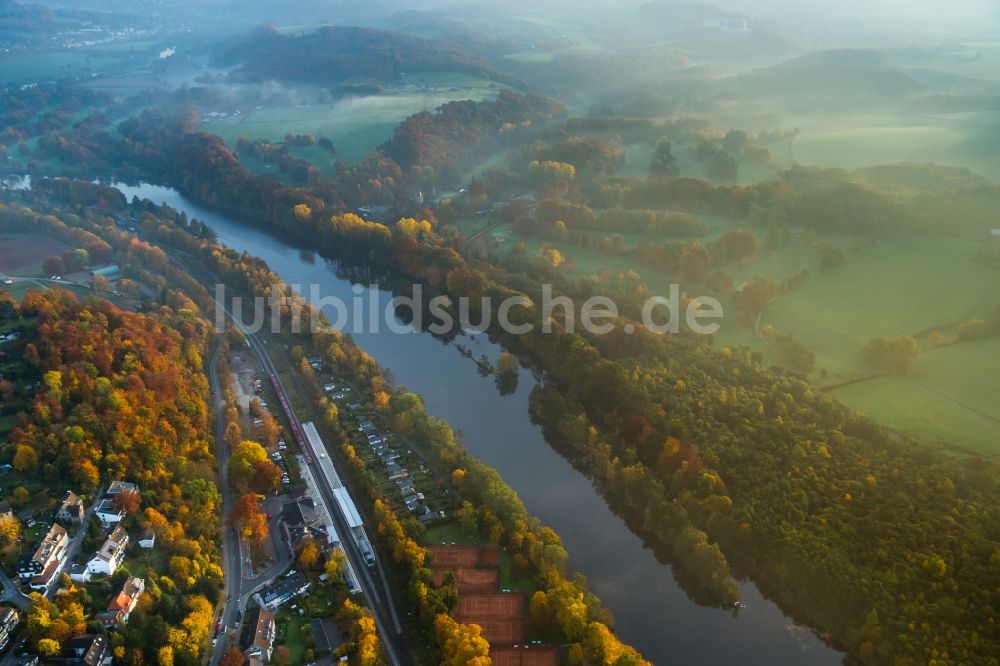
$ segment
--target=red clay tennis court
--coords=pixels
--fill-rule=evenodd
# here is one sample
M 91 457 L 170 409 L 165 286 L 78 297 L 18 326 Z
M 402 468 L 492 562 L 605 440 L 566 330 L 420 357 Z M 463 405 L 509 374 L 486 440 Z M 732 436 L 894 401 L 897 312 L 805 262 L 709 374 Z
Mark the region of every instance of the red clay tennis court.
M 428 547 L 433 557 L 429 566 L 435 569 L 454 569 L 478 566 L 480 558 L 480 548 L 476 546 L 451 546 L 440 545 Z
M 520 619 L 524 617 L 526 612 L 525 595 L 517 593 L 478 594 L 460 594 L 456 611 L 456 617 L 471 616 L 480 616 L 511 619 Z
M 435 545 L 428 548 L 432 555 L 431 568 L 439 569 L 474 568 L 480 566 L 499 566 L 499 559 L 496 549 L 491 547 L 443 545 Z
M 492 645 L 510 645 L 523 644 L 525 640 L 525 622 L 521 619 L 499 619 L 486 616 L 463 616 L 456 613 L 455 619 L 464 624 L 475 624 L 480 626 L 482 630 L 482 635 Z
M 485 593 L 494 592 L 498 589 L 499 583 L 499 572 L 494 569 L 462 569 L 457 572 L 456 581 L 459 592 L 463 594 L 470 593 Z
M 499 572 L 494 569 L 458 569 L 454 574 L 458 591 L 463 594 L 468 593 L 487 593 L 496 592 L 499 584 Z M 434 569 L 434 584 L 438 586 L 442 585 L 448 570 L 442 569 Z
M 550 647 L 532 647 L 526 648 L 500 647 L 492 649 L 490 654 L 493 666 L 559 666 L 561 661 L 558 649 Z

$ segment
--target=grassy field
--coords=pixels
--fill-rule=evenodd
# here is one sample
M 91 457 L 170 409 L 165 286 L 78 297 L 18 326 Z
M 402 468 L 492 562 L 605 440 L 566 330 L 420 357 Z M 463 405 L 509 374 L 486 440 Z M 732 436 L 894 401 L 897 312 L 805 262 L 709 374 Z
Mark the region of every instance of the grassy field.
M 145 52 L 149 51 L 156 43 L 151 40 L 126 40 L 98 46 L 54 50 L 40 53 L 30 53 L 7 55 L 0 59 L 0 83 L 8 83 L 15 84 L 46 81 L 71 76 L 100 72 L 110 68 L 135 67 L 140 62 L 150 60 L 155 54 L 147 56 Z
M 925 353 L 908 375 L 885 377 L 844 387 L 833 391 L 833 395 L 847 404 L 887 425 L 924 441 L 969 450 L 991 457 L 1000 456 L 1000 384 L 995 380 L 1000 374 L 1000 337 L 995 337 L 959 344 Z
M 29 291 L 46 291 L 54 286 L 50 283 L 32 280 L 20 280 L 12 285 L 0 285 L 0 290 L 9 293 L 16 301 L 20 302 Z M 59 285 L 60 288 L 70 292 L 82 298 L 90 297 L 95 293 L 88 288 L 78 286 L 64 283 Z M 116 304 L 121 305 L 118 300 L 113 300 Z
M 547 51 L 530 49 L 504 55 L 503 57 L 510 60 L 518 62 L 535 63 L 549 63 L 554 59 L 555 55 L 552 51 Z
M 816 356 L 816 368 L 810 379 L 818 386 L 830 386 L 872 375 L 872 370 L 863 364 L 863 347 L 871 337 L 909 335 L 918 337 L 925 348 L 909 376 L 882 378 L 837 389 L 834 394 L 851 406 L 903 432 L 975 451 L 1000 453 L 1000 382 L 1000 338 L 928 350 L 925 335 L 936 329 L 953 339 L 956 325 L 975 317 L 983 318 L 1000 305 L 996 289 L 998 270 L 971 260 L 979 244 L 956 238 L 907 235 L 887 238 L 879 242 L 829 234 L 822 237 L 846 251 L 846 262 L 831 271 L 821 270 L 815 248 L 794 237 L 773 254 L 763 253 L 749 265 L 732 264 L 722 267 L 737 286 L 757 276 L 778 283 L 805 269 L 810 275 L 800 287 L 781 295 L 766 310 L 760 322 L 803 342 Z M 503 253 L 521 239 L 534 257 L 544 244 L 552 245 L 573 262 L 566 272 L 573 276 L 592 275 L 602 270 L 614 273 L 635 270 L 652 293 L 667 294 L 672 280 L 661 271 L 638 265 L 629 257 L 608 255 L 568 243 L 516 236 L 508 226 L 493 231 Z M 763 352 L 766 365 L 782 365 L 774 349 L 738 318 L 731 294 L 720 297 L 726 313 L 716 337 L 716 345 L 745 346 Z M 706 244 L 737 222 L 720 218 L 701 216 L 711 233 L 698 240 Z M 666 239 L 649 234 L 619 234 L 627 249 L 646 241 L 663 243 Z M 461 220 L 459 228 L 468 235 L 488 223 L 483 218 Z M 693 295 L 709 293 L 703 284 L 682 284 L 681 289 Z
M 918 236 L 899 236 L 876 245 L 870 244 L 848 253 L 845 263 L 834 271 L 822 272 L 806 257 L 790 258 L 789 269 L 802 264 L 813 274 L 802 287 L 780 297 L 766 312 L 763 322 L 772 324 L 780 331 L 792 334 L 816 351 L 821 365 L 825 362 L 845 378 L 864 370 L 858 366 L 861 348 L 868 339 L 877 336 L 915 335 L 934 328 L 946 328 L 975 316 L 982 316 L 998 305 L 996 289 L 997 270 L 971 260 L 977 244 L 959 239 Z
M 279 639 L 278 644 L 283 645 L 289 649 L 289 659 L 287 663 L 303 663 L 303 658 L 306 648 L 307 638 L 303 631 L 303 626 L 308 620 L 289 610 L 284 609 L 276 616 L 276 622 Z
M 407 77 L 407 82 L 421 88 L 398 94 L 360 97 L 341 100 L 329 105 L 286 106 L 264 108 L 247 113 L 239 123 L 227 119 L 203 124 L 204 129 L 220 135 L 232 146 L 239 137 L 279 141 L 288 133 L 296 134 L 313 133 L 317 138 L 326 137 L 333 142 L 339 159 L 355 162 L 372 149 L 390 138 L 395 127 L 406 117 L 426 110 L 430 111 L 450 101 L 487 99 L 496 95 L 498 89 L 491 82 L 460 74 L 436 73 L 416 73 Z M 330 156 L 320 148 L 314 147 L 299 154 L 322 168 L 328 168 L 332 163 Z
M 946 120 L 924 119 L 920 125 L 902 126 L 805 127 L 794 144 L 794 154 L 799 163 L 810 165 L 821 165 L 849 169 L 903 161 L 920 162 L 940 160 L 940 156 L 954 151 L 969 137 Z M 897 118 L 888 122 L 900 122 Z
M 0 234 L 0 274 L 14 276 L 36 276 L 42 274 L 41 265 L 43 260 L 49 256 L 62 254 L 64 250 L 69 249 L 68 245 L 44 235 L 13 231 Z

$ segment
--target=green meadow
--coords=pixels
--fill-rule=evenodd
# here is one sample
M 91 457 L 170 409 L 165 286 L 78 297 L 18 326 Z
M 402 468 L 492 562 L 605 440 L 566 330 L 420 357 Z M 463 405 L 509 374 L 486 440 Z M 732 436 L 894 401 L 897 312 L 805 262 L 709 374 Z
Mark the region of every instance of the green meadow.
M 30 53 L 6 55 L 0 58 L 0 83 L 9 83 L 16 84 L 38 82 L 71 76 L 95 73 L 114 66 L 118 68 L 129 65 L 135 66 L 140 60 L 148 61 L 150 56 L 146 53 L 157 43 L 152 40 L 124 40 L 96 46 L 54 50 L 41 53 Z
M 945 119 L 921 119 L 919 124 L 908 126 L 895 125 L 900 119 L 890 118 L 885 126 L 859 126 L 847 127 L 823 126 L 803 128 L 801 135 L 795 141 L 793 148 L 795 159 L 801 164 L 830 166 L 851 170 L 861 167 L 902 161 L 913 162 L 941 161 L 941 156 L 955 151 L 968 138 L 967 134 Z
M 555 55 L 553 52 L 549 51 L 529 49 L 527 50 L 507 54 L 503 57 L 516 62 L 533 63 L 549 63 L 554 59 Z
M 816 369 L 809 379 L 820 388 L 859 380 L 874 374 L 863 362 L 863 347 L 873 336 L 917 336 L 923 350 L 910 374 L 862 381 L 833 390 L 835 395 L 850 406 L 904 432 L 960 448 L 1000 454 L 1000 360 L 1000 338 L 930 349 L 926 335 L 937 329 L 953 340 L 957 325 L 974 317 L 984 317 L 1000 304 L 997 269 L 972 260 L 979 244 L 958 238 L 904 235 L 874 241 L 829 234 L 823 237 L 846 251 L 846 260 L 838 268 L 822 271 L 815 247 L 801 242 L 801 231 L 774 253 L 763 253 L 747 265 L 732 264 L 722 267 L 737 287 L 758 276 L 778 284 L 804 269 L 810 275 L 801 286 L 781 295 L 764 311 L 760 325 L 794 337 L 816 354 Z M 520 239 L 534 258 L 543 245 L 553 246 L 572 262 L 562 270 L 572 277 L 635 270 L 648 290 L 667 295 L 672 280 L 664 272 L 636 264 L 629 256 L 612 256 L 567 242 L 518 236 L 506 225 L 492 231 L 502 254 Z M 740 322 L 731 294 L 719 297 L 727 314 L 716 337 L 716 345 L 746 346 L 762 352 L 767 365 L 783 364 L 769 341 L 758 336 L 754 328 Z M 711 232 L 699 240 L 707 244 L 724 231 L 738 226 L 734 220 L 701 216 Z M 626 250 L 645 242 L 665 243 L 667 239 L 650 234 L 619 233 Z M 467 236 L 490 223 L 485 217 L 462 220 L 458 228 Z M 681 290 L 695 296 L 709 293 L 703 283 L 681 284 Z
M 355 161 L 390 138 L 395 127 L 408 116 L 424 111 L 431 111 L 448 102 L 470 99 L 479 101 L 497 95 L 497 86 L 488 81 L 461 74 L 435 73 L 417 73 L 407 77 L 406 82 L 418 87 L 414 89 L 402 88 L 400 93 L 349 98 L 328 104 L 278 106 L 249 111 L 237 122 L 230 118 L 202 124 L 204 129 L 220 135 L 232 146 L 240 136 L 250 139 L 263 139 L 274 142 L 282 140 L 286 134 L 311 134 L 332 140 L 340 160 Z M 315 148 L 295 154 L 328 169 L 331 161 L 325 150 Z
M 895 429 L 924 441 L 972 451 L 990 457 L 1000 456 L 1000 358 L 1000 337 L 992 337 L 924 352 L 908 375 L 882 377 L 836 389 L 832 394 L 848 405 Z
M 772 324 L 777 330 L 791 334 L 816 351 L 820 368 L 827 362 L 833 379 L 847 379 L 866 371 L 859 364 L 862 346 L 871 338 L 877 336 L 919 335 L 934 329 L 947 329 L 970 318 L 984 315 L 1000 303 L 995 289 L 997 270 L 971 260 L 977 244 L 962 239 L 907 235 L 887 239 L 880 243 L 870 243 L 847 253 L 845 263 L 829 272 L 821 271 L 813 257 L 800 257 L 787 267 L 802 265 L 810 270 L 811 276 L 802 286 L 781 296 L 766 312 L 762 322 Z

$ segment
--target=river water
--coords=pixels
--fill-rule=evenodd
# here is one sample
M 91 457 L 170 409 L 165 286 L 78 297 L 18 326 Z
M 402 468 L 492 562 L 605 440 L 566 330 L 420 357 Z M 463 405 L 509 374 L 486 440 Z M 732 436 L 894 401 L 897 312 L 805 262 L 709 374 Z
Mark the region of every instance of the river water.
M 379 332 L 352 333 L 355 341 L 389 371 L 395 382 L 422 396 L 430 414 L 443 418 L 464 435 L 464 446 L 482 461 L 496 468 L 519 495 L 529 511 L 557 531 L 570 555 L 571 568 L 586 575 L 593 589 L 614 615 L 616 633 L 657 665 L 727 665 L 840 664 L 844 656 L 823 643 L 812 631 L 797 626 L 750 581 L 741 582 L 742 607 L 735 613 L 697 605 L 677 583 L 669 566 L 661 563 L 610 509 L 591 483 L 545 442 L 540 428 L 529 422 L 528 396 L 535 382 L 530 371 L 521 369 L 516 392 L 501 397 L 492 378 L 479 375 L 476 363 L 427 333 L 397 334 L 382 326 Z M 117 185 L 128 197 L 137 196 L 170 206 L 207 223 L 217 232 L 220 243 L 262 258 L 289 285 L 301 285 L 303 294 L 310 295 L 310 285 L 317 285 L 321 297 L 337 297 L 348 304 L 360 289 L 335 275 L 333 265 L 286 240 L 191 202 L 172 189 L 148 185 L 135 186 Z M 458 339 L 476 357 L 485 354 L 494 361 L 501 350 L 481 334 Z M 365 298 L 376 298 L 382 312 L 392 294 L 366 288 Z M 345 330 L 352 331 L 350 319 Z

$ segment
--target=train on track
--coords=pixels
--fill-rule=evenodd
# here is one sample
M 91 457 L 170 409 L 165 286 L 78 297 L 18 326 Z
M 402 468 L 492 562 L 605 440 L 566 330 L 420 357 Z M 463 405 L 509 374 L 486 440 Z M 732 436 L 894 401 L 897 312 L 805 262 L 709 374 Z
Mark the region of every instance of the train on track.
M 315 460 L 319 460 L 318 466 L 333 494 L 350 528 L 352 534 L 369 568 L 375 564 L 374 552 L 354 503 L 336 472 L 314 425 L 309 421 L 301 427 L 293 414 L 289 400 L 276 375 L 272 373 L 269 378 L 296 443 L 307 465 L 313 466 Z M 308 432 L 304 433 L 303 428 L 308 428 Z
M 294 439 L 307 464 L 312 465 L 313 461 L 311 448 L 302 433 L 297 420 L 294 416 L 287 396 L 275 374 L 270 374 L 269 379 L 280 404 L 283 412 L 291 430 Z

